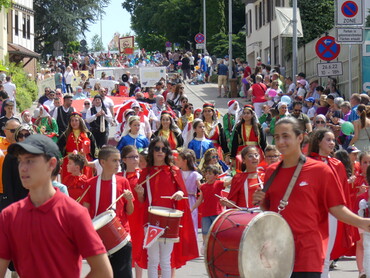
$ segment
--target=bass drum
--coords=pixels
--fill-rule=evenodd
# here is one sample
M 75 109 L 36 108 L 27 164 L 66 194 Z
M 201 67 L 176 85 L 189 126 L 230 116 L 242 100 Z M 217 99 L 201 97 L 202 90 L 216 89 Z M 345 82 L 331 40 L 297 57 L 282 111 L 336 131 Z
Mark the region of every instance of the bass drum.
M 266 278 L 285 278 L 290 277 L 293 269 L 294 263 L 295 250 L 293 236 L 290 227 L 280 214 L 273 212 L 247 211 L 236 210 L 232 209 L 224 212 L 217 217 L 211 227 L 206 239 L 205 248 L 206 248 L 205 257 L 206 268 L 209 276 L 214 278 L 223 277 Z

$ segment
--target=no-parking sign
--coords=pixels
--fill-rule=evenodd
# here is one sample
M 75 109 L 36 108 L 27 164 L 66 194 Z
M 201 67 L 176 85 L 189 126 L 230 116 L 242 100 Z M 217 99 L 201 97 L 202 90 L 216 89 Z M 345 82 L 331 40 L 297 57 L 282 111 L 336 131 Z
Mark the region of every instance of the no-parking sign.
M 340 45 L 336 43 L 335 38 L 331 36 L 327 36 L 320 38 L 316 44 L 316 48 L 315 46 L 316 53 L 321 60 L 328 61 L 335 60 L 333 59 L 337 58 L 340 52 Z
M 363 8 L 363 0 L 336 0 L 336 25 L 363 25 L 364 21 Z

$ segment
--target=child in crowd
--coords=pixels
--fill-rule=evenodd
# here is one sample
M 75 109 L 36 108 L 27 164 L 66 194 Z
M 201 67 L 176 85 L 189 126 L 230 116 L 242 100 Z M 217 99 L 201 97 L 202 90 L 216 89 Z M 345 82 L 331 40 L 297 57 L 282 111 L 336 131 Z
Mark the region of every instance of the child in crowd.
M 193 127 L 194 133 L 192 134 L 193 138 L 188 144 L 188 148 L 194 151 L 196 157 L 196 161 L 198 165 L 200 161 L 208 149 L 213 148 L 214 148 L 212 141 L 206 138 L 205 137 L 205 127 L 204 122 L 200 119 L 196 119 L 193 123 Z
M 268 166 L 272 164 L 281 160 L 281 155 L 279 151 L 277 149 L 275 145 L 267 145 L 264 151 L 265 155 L 264 163 L 260 163 L 258 167 L 258 170 L 265 172 Z
M 139 168 L 142 169 L 143 169 L 147 167 L 147 163 L 148 151 L 149 150 L 146 149 L 142 150 L 139 154 Z
M 308 112 L 307 110 L 307 115 L 310 119 L 311 120 L 311 124 L 312 124 L 315 117 L 316 111 L 315 102 L 315 98 L 311 97 L 310 97 L 306 99 L 305 98 L 305 103 L 307 106 Z
M 139 133 L 141 124 L 140 122 L 140 118 L 137 116 L 130 116 L 128 120 L 128 124 L 127 128 L 123 131 L 123 136 L 120 140 L 117 146 L 118 151 L 122 151 L 122 148 L 128 145 L 134 145 L 139 151 L 143 149 L 148 147 L 149 143 L 149 140 L 143 135 Z
M 119 196 L 124 195 L 112 208 L 115 212 L 125 230 L 129 233 L 130 232 L 127 219 L 127 215 L 132 214 L 134 210 L 133 197 L 128 180 L 126 178 L 115 175 L 119 171 L 121 160 L 120 153 L 115 147 L 109 146 L 103 146 L 98 155 L 99 162 L 103 169 L 102 174 L 99 176 L 94 177 L 87 181 L 87 186 L 91 186 L 83 200 L 83 205 L 88 208 L 91 218 L 94 218 L 107 210 Z M 111 264 L 115 278 L 119 277 L 132 278 L 131 251 L 131 242 L 128 242 L 127 244 L 117 251 L 109 256 L 109 260 Z
M 86 160 L 84 156 L 76 152 L 75 153 L 69 154 L 68 157 L 67 170 L 70 174 L 65 178 L 65 183 L 67 186 L 70 197 L 76 200 L 83 195 L 83 194 L 87 187 L 85 186 L 88 179 L 82 172 Z
M 133 236 L 132 239 L 132 264 L 135 268 L 135 277 L 140 278 L 142 277 L 142 270 L 145 266 L 140 263 L 140 259 L 142 248 L 142 243 L 144 238 L 144 234 L 142 217 L 144 208 L 143 203 L 139 202 L 138 196 L 136 190 L 143 190 L 143 186 L 137 186 L 141 171 L 138 167 L 139 165 L 139 157 L 138 150 L 132 145 L 124 146 L 121 152 L 122 162 L 122 166 L 123 170 L 122 175 L 129 181 L 130 187 L 135 199 L 134 202 L 134 211 L 128 218 L 130 226 L 130 231 Z
M 57 164 L 51 176 L 52 184 L 54 188 L 58 188 L 60 191 L 68 196 L 69 196 L 68 190 L 67 186 L 57 181 L 57 178 L 59 174 L 60 170 L 60 164 L 61 164 L 59 159 L 58 158 Z
M 205 176 L 206 182 L 200 186 L 200 194 L 196 202 L 191 209 L 192 213 L 203 202 L 202 221 L 202 226 L 203 244 L 210 228 L 213 222 L 217 217 L 223 211 L 223 207 L 220 202 L 218 197 L 215 196 L 215 194 L 220 195 L 222 190 L 230 185 L 231 181 L 226 182 L 226 181 L 217 180 L 220 171 L 218 167 L 214 165 L 210 165 L 205 168 Z M 204 244 L 203 246 L 202 250 L 204 250 Z
M 195 164 L 195 154 L 193 150 L 184 150 L 179 153 L 177 160 L 177 166 L 181 169 L 182 177 L 184 181 L 188 194 L 189 207 L 192 208 L 196 201 L 197 193 L 200 186 L 200 181 L 203 177 L 196 171 Z M 198 209 L 195 209 L 192 213 L 192 218 L 194 226 L 196 236 L 198 232 Z
M 207 166 L 214 165 L 218 168 L 220 173 L 227 171 L 229 168 L 223 161 L 219 159 L 217 150 L 215 148 L 211 148 L 207 150 L 202 158 L 198 167 L 198 171 L 203 175 L 204 178 L 205 174 L 205 170 Z
M 227 198 L 223 198 L 221 202 L 223 204 L 230 208 L 233 208 L 233 206 L 224 201 L 228 200 L 240 207 L 253 207 L 253 195 L 255 191 L 259 188 L 263 188 L 264 173 L 258 171 L 257 169 L 260 159 L 260 155 L 258 149 L 254 146 L 247 146 L 242 150 L 241 155 L 243 162 L 243 168 L 245 168 L 245 172 L 236 174 L 232 179 L 230 192 Z

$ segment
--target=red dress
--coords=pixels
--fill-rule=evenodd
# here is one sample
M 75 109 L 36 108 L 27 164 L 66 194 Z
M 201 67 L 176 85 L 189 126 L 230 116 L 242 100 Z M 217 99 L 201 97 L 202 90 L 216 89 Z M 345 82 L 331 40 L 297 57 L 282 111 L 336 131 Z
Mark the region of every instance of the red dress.
M 129 182 L 131 189 L 135 199 L 134 202 L 134 212 L 128 216 L 128 219 L 130 227 L 132 244 L 132 265 L 134 268 L 135 263 L 142 268 L 146 267 L 140 263 L 140 259 L 141 253 L 143 249 L 142 246 L 144 238 L 144 231 L 143 227 L 144 225 L 143 221 L 142 216 L 144 212 L 144 207 L 145 207 L 143 203 L 139 202 L 137 194 L 135 188 L 138 184 L 139 179 L 141 170 L 137 168 L 135 172 L 125 172 L 121 174 L 126 177 Z
M 215 123 L 208 132 L 206 127 L 205 132 L 205 137 L 210 140 L 211 140 L 214 146 L 217 151 L 219 158 L 219 159 L 223 160 L 223 152 L 227 153 L 230 150 L 227 150 L 227 146 L 224 146 L 224 144 L 228 144 L 226 142 L 225 135 L 221 129 L 219 123 Z M 206 121 L 205 124 L 207 124 Z
M 82 196 L 86 189 L 87 189 L 86 185 L 86 181 L 89 179 L 83 174 L 82 174 L 79 176 L 73 176 L 72 174 L 68 174 L 65 178 L 65 182 L 63 184 L 67 186 L 69 195 L 71 197 L 75 200 L 81 196 Z
M 176 191 L 180 190 L 184 192 L 184 196 L 187 196 L 186 188 L 180 171 L 177 167 L 164 165 L 145 168 L 142 172 L 139 179 L 139 183 L 145 181 L 148 177 L 161 170 L 157 175 L 150 179 L 150 187 L 152 198 L 151 206 L 158 206 L 177 209 L 183 211 L 184 213 L 180 224 L 182 227 L 179 234 L 180 242 L 174 244 L 174 248 L 171 257 L 171 266 L 174 268 L 179 268 L 187 263 L 186 262 L 199 256 L 196 237 L 195 236 L 194 229 L 189 204 L 187 199 L 183 199 L 179 201 L 175 201 L 171 199 L 164 199 L 160 196 L 172 196 Z M 144 219 L 143 223 L 148 223 L 148 207 L 149 207 L 147 186 L 145 183 L 143 186 L 145 190 L 145 200 L 143 214 Z M 147 265 L 147 253 L 145 248 L 141 254 L 141 260 L 140 265 Z
M 231 183 L 230 194 L 229 192 L 228 199 L 234 202 L 237 206 L 244 207 L 249 207 L 247 208 L 253 207 L 253 195 L 257 188 L 263 187 L 263 184 L 256 186 L 252 186 L 259 183 L 264 181 L 264 172 L 245 172 L 243 173 L 239 173 L 234 176 Z M 246 182 L 247 177 L 251 174 L 255 174 L 259 176 L 257 176 L 252 178 L 248 178 L 247 183 Z M 246 185 L 248 188 L 248 192 L 249 193 L 245 194 L 245 189 Z M 246 201 L 246 197 L 248 197 L 248 204 Z
M 61 175 L 62 183 L 66 185 L 66 177 L 70 174 L 67 170 L 68 159 L 68 155 L 72 153 L 72 152 L 76 150 L 78 152 L 84 155 L 86 155 L 86 157 L 88 161 L 92 161 L 93 160 L 91 154 L 91 142 L 87 135 L 84 133 L 82 131 L 77 139 L 72 131 L 68 136 L 66 140 L 65 151 L 66 155 L 63 159 L 63 162 L 61 168 Z M 84 166 L 82 173 L 89 179 L 93 176 L 93 173 L 92 168 Z

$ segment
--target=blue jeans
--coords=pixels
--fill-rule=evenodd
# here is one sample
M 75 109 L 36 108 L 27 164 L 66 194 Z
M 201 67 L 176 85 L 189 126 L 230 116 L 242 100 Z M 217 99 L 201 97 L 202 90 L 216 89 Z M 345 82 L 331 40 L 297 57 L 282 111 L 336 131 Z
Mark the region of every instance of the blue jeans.
M 207 235 L 210 228 L 213 222 L 218 216 L 219 215 L 212 215 L 214 216 L 210 216 L 202 217 L 202 233 L 203 235 Z

